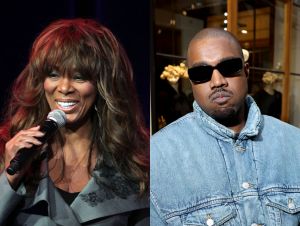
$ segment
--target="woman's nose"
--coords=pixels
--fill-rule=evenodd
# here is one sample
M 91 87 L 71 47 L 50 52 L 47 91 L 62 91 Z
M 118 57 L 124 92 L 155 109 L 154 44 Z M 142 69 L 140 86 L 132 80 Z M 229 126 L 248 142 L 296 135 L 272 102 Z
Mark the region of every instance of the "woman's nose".
M 72 80 L 70 78 L 66 77 L 62 77 L 59 82 L 58 87 L 58 91 L 64 94 L 67 94 L 74 91 L 74 88 L 72 84 Z

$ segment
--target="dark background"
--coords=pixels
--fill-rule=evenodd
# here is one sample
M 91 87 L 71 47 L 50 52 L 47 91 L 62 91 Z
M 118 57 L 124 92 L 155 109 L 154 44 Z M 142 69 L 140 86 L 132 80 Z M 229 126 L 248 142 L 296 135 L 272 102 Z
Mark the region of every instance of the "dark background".
M 1 68 L 0 75 L 0 104 L 2 106 L 6 103 L 13 80 L 17 77 L 27 63 L 30 49 L 33 42 L 39 33 L 51 22 L 58 19 L 67 18 L 92 18 L 97 20 L 111 30 L 122 44 L 126 50 L 133 67 L 138 94 L 144 114 L 147 126 L 150 124 L 150 51 L 151 34 L 150 29 L 151 25 L 150 8 L 150 1 L 138 0 L 132 0 L 128 1 L 120 0 L 30 0 L 25 1 L 13 0 L 2 2 L 0 8 L 0 64 Z M 0 107 L 2 113 L 3 107 Z M 2 118 L 0 113 L 0 122 Z

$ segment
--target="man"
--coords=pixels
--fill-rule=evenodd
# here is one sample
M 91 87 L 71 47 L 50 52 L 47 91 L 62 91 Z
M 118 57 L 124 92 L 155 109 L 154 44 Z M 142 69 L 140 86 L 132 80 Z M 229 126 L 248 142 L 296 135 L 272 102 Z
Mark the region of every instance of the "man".
M 268 116 L 262 116 L 257 106 L 251 97 L 247 95 L 248 88 L 247 83 L 249 72 L 248 64 L 244 62 L 242 51 L 238 42 L 232 34 L 221 29 L 208 28 L 199 32 L 191 41 L 188 48 L 187 60 L 189 77 L 191 81 L 195 101 L 193 105 L 195 111 L 188 114 L 154 134 L 151 139 L 151 225 L 155 226 L 166 225 L 234 225 L 269 226 L 280 225 L 289 226 L 298 225 L 300 217 L 300 129 Z

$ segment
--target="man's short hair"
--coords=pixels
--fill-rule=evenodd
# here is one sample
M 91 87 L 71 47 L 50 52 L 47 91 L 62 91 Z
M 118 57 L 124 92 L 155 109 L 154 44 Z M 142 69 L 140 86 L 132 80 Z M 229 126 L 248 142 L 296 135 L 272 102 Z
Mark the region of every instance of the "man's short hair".
M 189 48 L 191 43 L 197 40 L 200 40 L 210 38 L 224 38 L 232 42 L 238 49 L 240 53 L 241 58 L 244 59 L 241 45 L 237 38 L 231 33 L 220 28 L 204 28 L 195 35 L 190 42 L 189 46 Z

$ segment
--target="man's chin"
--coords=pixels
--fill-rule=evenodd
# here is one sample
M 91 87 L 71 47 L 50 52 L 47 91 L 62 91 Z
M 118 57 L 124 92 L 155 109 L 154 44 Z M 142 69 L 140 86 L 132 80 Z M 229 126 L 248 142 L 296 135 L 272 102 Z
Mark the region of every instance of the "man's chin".
M 210 116 L 213 118 L 218 122 L 223 125 L 229 127 L 234 126 L 238 124 L 239 124 L 238 115 L 237 117 L 237 112 L 232 108 L 225 108 L 218 111 L 212 112 L 214 113 Z

